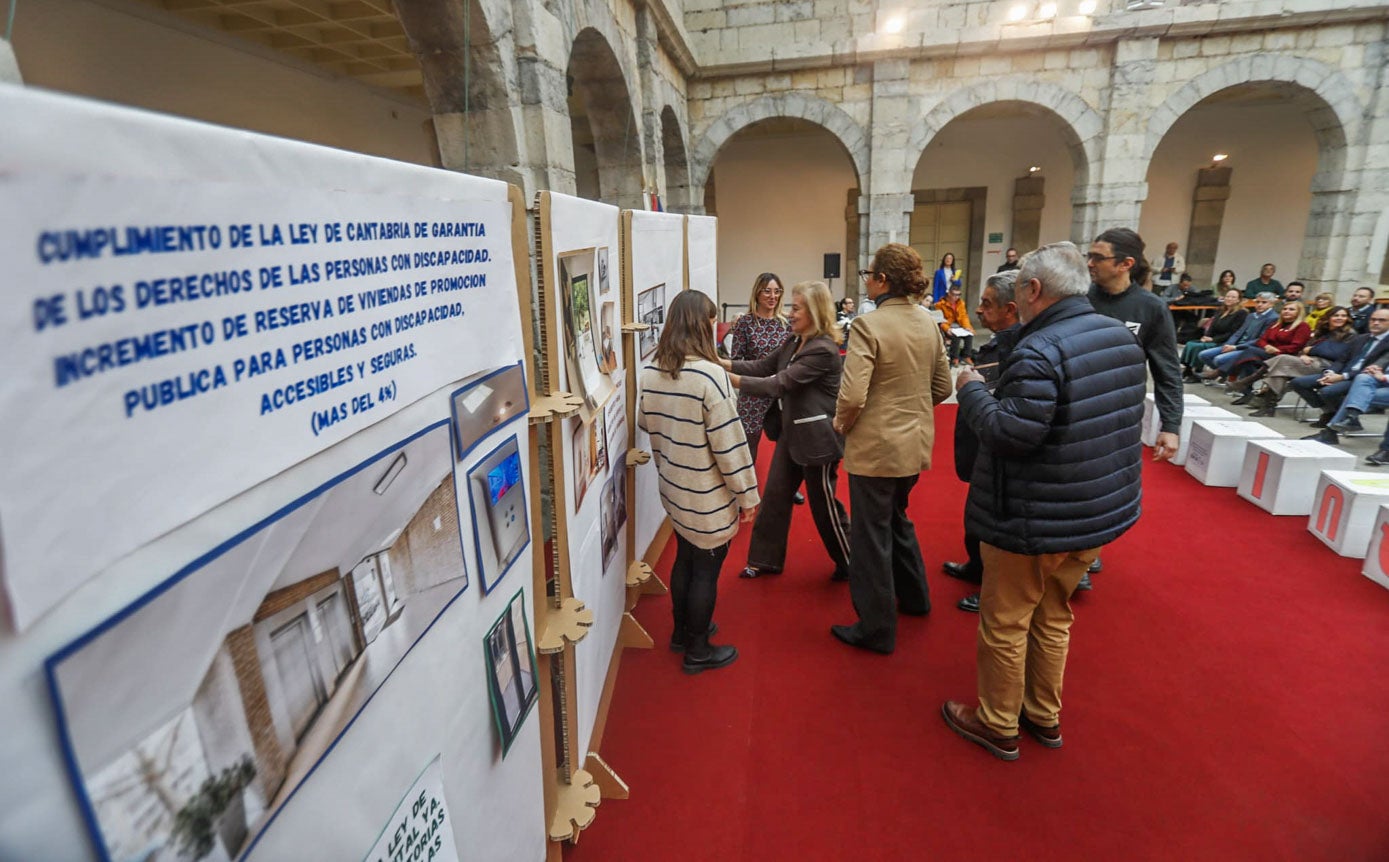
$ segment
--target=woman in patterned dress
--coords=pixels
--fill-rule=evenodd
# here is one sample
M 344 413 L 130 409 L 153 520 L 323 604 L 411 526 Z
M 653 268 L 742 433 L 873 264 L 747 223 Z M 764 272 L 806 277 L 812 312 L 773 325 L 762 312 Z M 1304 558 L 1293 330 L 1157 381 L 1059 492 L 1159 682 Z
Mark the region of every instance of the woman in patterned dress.
M 783 289 L 780 280 L 774 273 L 764 272 L 754 282 L 749 304 L 749 312 L 740 316 L 734 323 L 730 331 L 731 342 L 729 358 L 733 360 L 759 360 L 777 351 L 791 335 L 790 325 L 782 311 Z M 737 407 L 754 463 L 755 463 L 765 417 L 773 399 L 739 393 Z

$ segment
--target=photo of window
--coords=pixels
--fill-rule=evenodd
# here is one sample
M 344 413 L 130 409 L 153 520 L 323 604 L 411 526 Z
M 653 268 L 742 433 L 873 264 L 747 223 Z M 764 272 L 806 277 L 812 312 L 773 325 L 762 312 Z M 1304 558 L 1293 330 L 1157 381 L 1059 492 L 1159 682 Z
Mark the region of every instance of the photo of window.
M 644 361 L 653 355 L 658 344 L 666 306 L 665 284 L 661 283 L 648 289 L 637 295 L 637 322 L 647 324 L 648 328 L 639 333 L 639 353 Z
M 562 322 L 568 381 L 573 393 L 583 398 L 586 418 L 603 403 L 612 391 L 612 382 L 600 369 L 599 355 L 598 308 L 593 280 L 595 269 L 595 253 L 593 248 L 561 255 L 559 259 L 559 288 L 562 307 Z
M 535 657 L 531 641 L 523 591 L 518 591 L 502 614 L 487 633 L 484 641 L 492 710 L 501 741 L 503 758 L 508 751 L 527 715 L 537 700 L 538 692 L 535 670 Z
M 430 625 L 468 585 L 462 549 L 449 423 L 441 421 L 346 471 L 193 562 L 153 592 L 50 659 L 47 666 L 79 795 L 92 813 L 96 844 L 104 858 L 152 860 L 235 859 L 260 833 Z
M 518 439 L 512 435 L 469 470 L 467 484 L 473 512 L 473 524 L 480 576 L 484 593 L 490 592 L 509 570 L 530 541 L 527 504 L 521 454 Z

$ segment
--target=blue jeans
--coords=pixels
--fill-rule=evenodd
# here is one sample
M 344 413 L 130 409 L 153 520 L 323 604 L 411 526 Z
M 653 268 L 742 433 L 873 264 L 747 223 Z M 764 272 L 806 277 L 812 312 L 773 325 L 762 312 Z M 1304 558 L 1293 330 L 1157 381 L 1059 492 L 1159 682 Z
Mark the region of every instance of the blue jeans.
M 1325 386 L 1317 386 L 1317 382 L 1323 376 L 1319 373 L 1295 378 L 1289 382 L 1290 387 L 1312 406 L 1317 408 L 1324 413 L 1332 412 L 1340 405 L 1351 385 L 1351 381 L 1345 380 Z
M 1354 409 L 1362 414 L 1373 407 L 1389 407 L 1389 382 L 1381 382 L 1369 374 L 1361 373 L 1354 378 L 1340 407 L 1333 418 L 1332 423 L 1339 422 L 1346 418 L 1347 410 Z

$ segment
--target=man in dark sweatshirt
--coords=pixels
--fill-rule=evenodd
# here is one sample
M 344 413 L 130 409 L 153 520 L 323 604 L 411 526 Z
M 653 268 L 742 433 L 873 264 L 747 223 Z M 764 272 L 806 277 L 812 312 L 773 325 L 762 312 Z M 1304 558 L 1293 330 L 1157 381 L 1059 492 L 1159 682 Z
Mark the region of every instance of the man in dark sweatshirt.
M 1178 450 L 1184 400 L 1184 392 L 1172 318 L 1167 303 L 1144 287 L 1150 267 L 1144 256 L 1145 243 L 1135 231 L 1125 228 L 1111 228 L 1100 234 L 1092 244 L 1087 259 L 1091 281 L 1089 300 L 1097 312 L 1122 322 L 1136 337 L 1145 354 L 1154 385 L 1154 396 L 1160 420 L 1160 430 L 1154 450 L 1154 459 L 1161 461 L 1173 458 Z M 1089 574 L 1099 572 L 1102 566 L 1098 557 L 1077 589 L 1090 589 Z

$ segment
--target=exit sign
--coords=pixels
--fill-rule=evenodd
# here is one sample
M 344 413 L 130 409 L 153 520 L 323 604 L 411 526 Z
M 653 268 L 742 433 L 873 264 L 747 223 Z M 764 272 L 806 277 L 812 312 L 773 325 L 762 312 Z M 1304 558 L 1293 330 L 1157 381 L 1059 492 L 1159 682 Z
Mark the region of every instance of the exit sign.
M 988 242 L 991 244 L 1001 244 L 1003 241 L 1003 232 L 991 233 L 988 234 Z

